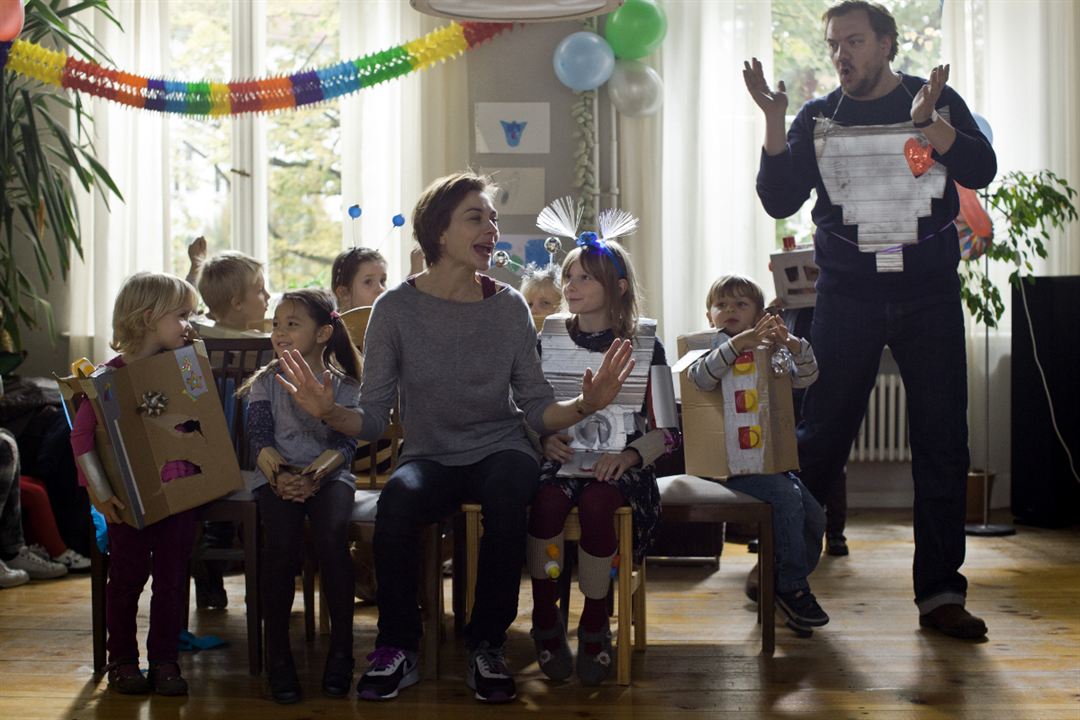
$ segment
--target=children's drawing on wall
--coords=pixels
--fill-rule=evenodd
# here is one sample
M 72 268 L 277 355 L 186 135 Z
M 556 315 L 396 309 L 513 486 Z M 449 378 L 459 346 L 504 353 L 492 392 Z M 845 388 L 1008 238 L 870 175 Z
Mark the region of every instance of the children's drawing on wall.
M 496 245 L 496 251 L 505 251 L 509 256 L 508 269 L 520 276 L 526 265 L 533 263 L 539 266 L 545 266 L 549 261 L 550 255 L 545 246 L 545 237 L 539 236 L 508 234 L 502 234 Z
M 550 147 L 550 111 L 548 103 L 476 103 L 474 116 L 477 153 L 517 153 L 548 154 Z

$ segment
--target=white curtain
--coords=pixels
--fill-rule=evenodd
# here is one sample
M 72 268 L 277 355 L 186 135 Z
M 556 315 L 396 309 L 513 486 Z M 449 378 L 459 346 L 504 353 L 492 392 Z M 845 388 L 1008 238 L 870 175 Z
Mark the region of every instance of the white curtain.
M 673 354 L 677 335 L 706 327 L 705 297 L 710 283 L 723 273 L 742 273 L 752 277 L 767 290 L 772 287 L 767 258 L 774 245 L 775 223 L 763 210 L 755 192 L 755 179 L 764 132 L 763 116 L 746 92 L 741 73 L 743 61 L 754 55 L 763 61 L 768 76 L 772 76 L 771 3 L 767 1 L 687 0 L 665 2 L 669 32 L 659 54 L 664 88 L 660 171 L 647 143 L 639 146 L 644 165 L 637 169 L 627 161 L 621 174 L 625 179 L 637 173 L 645 187 L 636 190 L 652 200 L 641 208 L 660 202 L 660 218 L 647 217 L 646 229 L 656 233 L 655 241 L 641 244 L 637 264 L 645 269 L 653 304 L 647 308 L 659 316 L 664 340 Z M 624 141 L 625 155 L 634 153 L 634 146 Z
M 391 230 L 390 217 L 399 212 L 411 221 L 411 209 L 425 186 L 437 177 L 466 168 L 468 161 L 468 115 L 466 58 L 458 58 L 342 99 L 342 188 L 345 204 L 359 203 L 371 220 L 363 224 L 363 244 L 379 248 L 388 260 L 391 286 L 407 274 L 412 244 L 410 221 L 402 228 Z M 445 19 L 422 15 L 400 0 L 342 0 L 342 56 L 351 59 L 417 38 L 447 23 Z M 349 228 L 345 228 L 342 247 L 351 247 L 353 243 Z
M 1048 169 L 1065 178 L 1074 188 L 1080 188 L 1080 97 L 1077 92 L 1080 57 L 1076 39 L 1080 33 L 1080 6 L 1071 0 L 946 0 L 942 10 L 942 61 L 952 63 L 950 84 L 960 92 L 971 109 L 987 118 L 993 132 L 999 178 L 1014 170 L 1029 172 Z M 1011 448 L 1009 439 L 1011 330 L 1013 313 L 1023 313 L 1022 308 L 1009 308 L 1011 295 L 1007 277 L 1011 269 L 999 264 L 990 271 L 1006 302 L 1007 310 L 998 329 L 987 332 L 984 326 L 971 323 L 968 350 L 972 465 L 998 471 L 999 480 L 994 492 L 994 506 L 1007 505 Z M 1080 273 L 1080 223 L 1072 223 L 1065 233 L 1055 233 L 1048 244 L 1048 259 L 1035 261 L 1036 274 L 1069 275 Z
M 110 198 L 107 206 L 101 194 L 79 194 L 84 260 L 74 264 L 68 295 L 72 357 L 86 356 L 100 362 L 110 357 L 111 315 L 114 300 L 123 278 L 139 270 L 160 271 L 167 267 L 169 228 L 167 206 L 168 190 L 165 121 L 160 114 L 131 110 L 102 99 L 90 100 L 96 156 L 109 171 L 125 199 Z M 123 32 L 95 12 L 92 31 L 101 46 L 105 48 L 116 68 L 133 68 L 142 75 L 161 75 L 167 68 L 167 26 L 163 8 L 159 0 L 129 0 L 110 4 L 113 12 L 123 28 Z

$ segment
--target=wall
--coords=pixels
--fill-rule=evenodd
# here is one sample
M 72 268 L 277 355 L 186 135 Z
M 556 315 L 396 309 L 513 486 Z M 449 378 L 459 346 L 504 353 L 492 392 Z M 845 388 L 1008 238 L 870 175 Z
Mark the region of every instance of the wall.
M 475 132 L 469 139 L 471 167 L 479 172 L 495 168 L 518 167 L 541 168 L 545 170 L 545 202 L 568 195 L 578 196 L 572 185 L 574 174 L 574 153 L 579 140 L 573 136 L 576 126 L 571 117 L 571 107 L 577 99 L 576 94 L 560 83 L 553 72 L 552 59 L 555 48 L 564 37 L 583 28 L 580 22 L 534 24 L 521 26 L 470 52 L 467 57 L 470 114 L 474 114 L 476 102 L 549 102 L 550 132 L 550 150 L 548 154 L 479 154 L 476 149 Z M 500 216 L 500 229 L 503 234 L 541 234 L 535 224 L 536 214 L 541 208 L 529 214 Z M 518 278 L 504 269 L 493 268 L 492 274 L 499 279 L 517 284 Z M 606 167 L 606 155 L 602 155 L 601 166 Z

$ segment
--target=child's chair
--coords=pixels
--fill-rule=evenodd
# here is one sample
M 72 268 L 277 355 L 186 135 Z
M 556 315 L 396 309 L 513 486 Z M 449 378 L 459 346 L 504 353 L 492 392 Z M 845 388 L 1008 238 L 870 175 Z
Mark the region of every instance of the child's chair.
M 229 425 L 230 433 L 245 482 L 245 488 L 204 506 L 200 519 L 206 521 L 224 521 L 237 524 L 241 529 L 242 548 L 205 548 L 200 553 L 200 560 L 242 561 L 244 568 L 249 671 L 253 676 L 261 673 L 262 657 L 262 637 L 259 566 L 261 561 L 260 522 L 257 504 L 249 488 L 254 462 L 246 435 L 242 400 L 236 396 L 236 390 L 255 370 L 269 362 L 274 356 L 269 338 L 209 338 L 204 341 L 218 390 Z
M 632 567 L 633 547 L 632 512 L 628 505 L 616 509 L 615 522 L 619 562 L 616 583 L 618 594 L 616 647 L 617 661 L 616 680 L 619 685 L 631 685 L 631 627 L 633 627 L 633 650 L 644 652 L 647 645 L 646 612 L 646 577 L 644 559 L 640 566 Z M 462 505 L 465 521 L 466 552 L 465 595 L 465 619 L 470 618 L 474 604 L 480 540 L 482 533 L 482 507 L 478 504 L 467 503 Z M 564 529 L 564 540 L 575 542 L 580 540 L 580 527 L 578 510 L 575 506 L 567 517 Z M 564 572 L 559 581 L 566 583 L 562 595 L 564 623 L 566 621 L 569 578 L 568 568 L 564 564 Z

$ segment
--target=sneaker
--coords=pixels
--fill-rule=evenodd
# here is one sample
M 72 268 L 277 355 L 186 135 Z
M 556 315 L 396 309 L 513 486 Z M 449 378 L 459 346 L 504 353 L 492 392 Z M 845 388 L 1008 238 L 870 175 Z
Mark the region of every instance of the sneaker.
M 267 667 L 267 673 L 271 699 L 277 704 L 295 704 L 301 700 L 301 687 L 291 656 L 286 663 Z
M 793 621 L 778 609 L 777 611 L 786 628 L 792 631 L 798 638 L 805 639 L 809 638 L 813 636 L 813 628 L 808 626 L 801 625 Z
M 568 642 L 565 630 L 561 622 L 557 622 L 554 627 L 544 630 L 534 628 L 530 630 L 530 634 L 533 639 L 539 667 L 549 679 L 560 681 L 568 679 L 572 675 L 574 660 Z M 559 647 L 554 651 L 549 650 L 545 647 L 549 640 L 559 640 Z
M 14 559 L 7 561 L 7 565 L 11 568 L 25 571 L 32 580 L 48 579 L 60 577 L 66 575 L 68 571 L 65 565 L 43 558 L 31 551 L 28 547 L 23 545 Z
M 791 592 L 777 592 L 776 597 L 776 604 L 788 619 L 798 626 L 805 628 L 810 628 L 824 626 L 829 622 L 829 618 L 808 589 Z
M 35 543 L 27 546 L 30 552 L 45 560 L 51 560 L 51 557 L 45 547 L 39 543 Z
M 11 568 L 2 561 L 0 561 L 0 588 L 9 588 L 18 586 L 29 582 L 29 576 L 24 570 Z
M 466 685 L 474 691 L 475 698 L 483 702 L 502 703 L 513 701 L 516 697 L 516 687 L 514 679 L 505 660 L 503 647 L 492 648 L 485 640 L 469 653 Z
M 107 667 L 108 673 L 108 687 L 112 690 L 124 695 L 144 695 L 150 693 L 150 684 L 139 668 L 137 660 L 119 661 L 110 663 Z
M 614 660 L 612 645 L 612 635 L 609 627 L 605 626 L 599 632 L 589 633 L 579 626 L 578 633 L 579 643 L 576 664 L 576 669 L 579 679 L 584 686 L 594 686 L 599 685 L 609 676 Z M 596 655 L 590 655 L 585 649 L 587 644 L 599 643 L 601 649 Z
M 418 658 L 417 653 L 389 646 L 377 647 L 367 658 L 371 664 L 358 683 L 357 694 L 362 700 L 387 700 L 396 697 L 400 690 L 417 683 L 419 679 Z
M 155 693 L 162 696 L 186 696 L 188 692 L 188 684 L 182 676 L 179 665 L 175 662 L 164 662 L 160 663 L 151 661 L 147 678 L 150 689 Z
M 69 573 L 80 573 L 89 572 L 91 568 L 91 563 L 90 559 L 69 548 L 59 556 L 52 558 L 53 562 L 61 564 L 65 566 Z
M 324 694 L 330 697 L 339 698 L 347 696 L 351 687 L 354 667 L 355 663 L 353 657 L 335 656 L 327 656 L 322 681 L 322 689 Z
M 196 604 L 197 609 L 226 609 L 228 605 L 227 594 L 223 582 L 223 576 L 219 564 L 215 561 L 199 560 L 193 564 L 193 577 L 195 586 Z
M 842 535 L 837 536 L 826 536 L 826 554 L 833 556 L 848 556 L 850 551 L 846 542 L 846 538 Z

